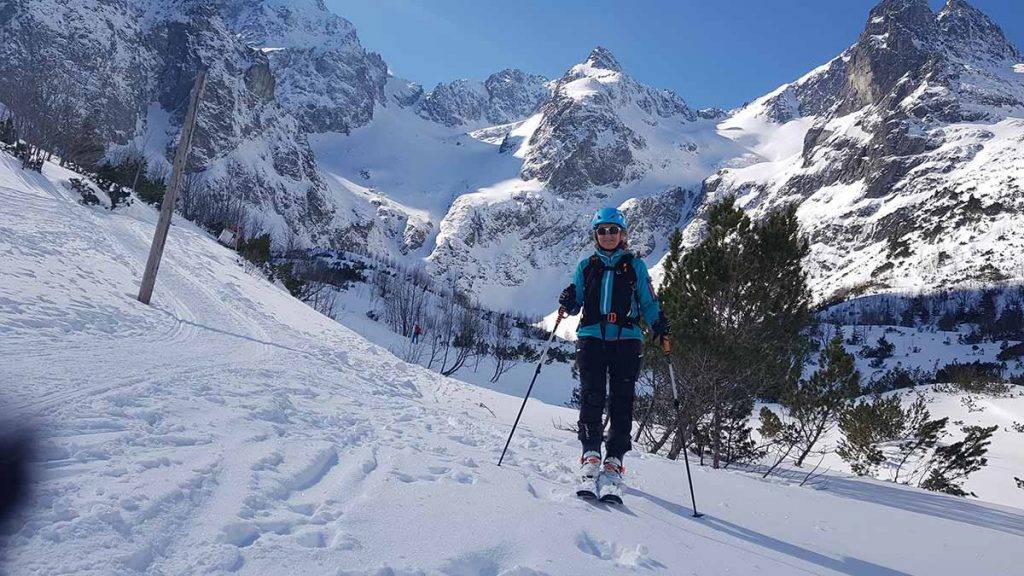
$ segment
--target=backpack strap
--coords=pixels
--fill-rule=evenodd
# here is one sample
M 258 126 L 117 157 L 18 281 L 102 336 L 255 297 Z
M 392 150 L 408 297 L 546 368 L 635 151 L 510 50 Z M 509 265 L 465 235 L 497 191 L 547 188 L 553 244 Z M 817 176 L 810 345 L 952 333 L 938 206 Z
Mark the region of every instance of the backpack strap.
M 618 285 L 621 289 L 625 288 L 629 294 L 627 298 L 635 303 L 636 316 L 629 315 L 629 308 L 613 310 L 607 314 L 599 315 L 594 311 L 589 315 L 585 313 L 580 325 L 600 324 L 602 337 L 604 340 L 606 324 L 613 324 L 618 326 L 620 330 L 633 327 L 639 318 L 640 312 L 639 296 L 637 290 L 638 278 L 633 264 L 634 256 L 632 252 L 626 251 L 614 265 L 608 265 L 596 254 L 590 256 L 584 272 L 584 283 L 600 294 L 601 288 L 600 284 L 605 272 L 612 272 L 617 279 L 613 282 L 613 286 Z M 622 286 L 623 280 L 626 285 Z
M 637 316 L 624 318 L 619 321 L 615 322 L 620 328 L 631 327 L 640 318 L 640 308 L 639 295 L 637 290 L 638 278 L 633 264 L 634 256 L 633 252 L 627 251 L 622 256 L 616 266 L 628 280 L 629 284 L 629 289 L 636 306 Z

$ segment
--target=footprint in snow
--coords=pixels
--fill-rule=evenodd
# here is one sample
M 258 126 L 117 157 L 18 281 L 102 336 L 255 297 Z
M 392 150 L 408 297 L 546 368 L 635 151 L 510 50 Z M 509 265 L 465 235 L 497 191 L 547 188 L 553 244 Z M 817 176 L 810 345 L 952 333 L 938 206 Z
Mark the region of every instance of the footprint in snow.
M 234 522 L 223 527 L 220 535 L 218 541 L 241 548 L 247 547 L 254 543 L 260 536 L 260 530 L 256 525 L 246 522 Z
M 459 443 L 467 446 L 476 447 L 480 445 L 479 441 L 473 438 L 462 435 L 450 435 L 449 439 Z
M 294 541 L 301 546 L 307 548 L 324 548 L 327 543 L 327 538 L 325 533 L 320 530 L 309 530 L 298 533 L 294 537 Z
M 576 545 L 579 550 L 587 554 L 603 560 L 611 561 L 617 566 L 636 568 L 664 568 L 664 565 L 650 558 L 647 548 L 641 544 L 634 547 L 623 547 L 613 542 L 603 540 L 593 536 L 584 530 L 577 534 Z

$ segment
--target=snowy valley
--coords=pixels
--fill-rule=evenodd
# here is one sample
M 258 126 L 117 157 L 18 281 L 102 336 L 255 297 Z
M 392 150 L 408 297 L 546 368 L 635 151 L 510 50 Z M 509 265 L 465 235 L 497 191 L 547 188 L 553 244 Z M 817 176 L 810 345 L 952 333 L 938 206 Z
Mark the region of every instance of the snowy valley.
M 4 203 L 21 209 L 0 211 L 2 370 L 4 411 L 39 428 L 39 483 L 30 506 L 6 528 L 3 560 L 9 574 L 98 574 L 303 573 L 349 575 L 674 573 L 855 574 L 1016 573 L 1024 528 L 1020 509 L 917 490 L 831 472 L 812 486 L 730 470 L 692 467 L 702 519 L 689 517 L 683 463 L 641 453 L 630 459 L 629 507 L 616 510 L 571 496 L 571 470 L 566 455 L 577 451 L 575 436 L 552 426 L 576 418 L 573 411 L 532 401 L 504 466 L 494 466 L 519 399 L 458 382 L 408 363 L 311 309 L 242 264 L 236 255 L 187 222 L 174 226 L 152 308 L 136 302 L 133 294 L 155 222 L 155 211 L 139 202 L 120 213 L 80 205 L 67 180 L 75 175 L 48 163 L 41 174 L 23 170 L 12 157 L 0 153 L 0 192 Z M 997 405 L 1018 418 L 1024 417 L 1016 400 Z
M 1024 275 L 1024 56 L 993 20 L 966 1 L 879 0 L 854 45 L 808 73 L 734 110 L 693 107 L 682 95 L 640 82 L 608 48 L 596 46 L 552 78 L 513 68 L 427 87 L 396 75 L 323 0 L 13 0 L 0 8 L 0 433 L 29 429 L 35 439 L 29 504 L 0 526 L 0 574 L 322 574 L 336 576 L 550 576 L 594 574 L 1024 574 Z M 594 251 L 591 217 L 599 206 L 617 206 L 629 221 L 629 247 L 646 262 L 664 301 L 673 268 L 707 242 L 715 210 L 731 201 L 756 223 L 791 207 L 808 249 L 799 272 L 806 275 L 805 352 L 786 377 L 804 383 L 825 369 L 817 354 L 836 341 L 859 377 L 849 405 L 889 400 L 908 414 L 921 405 L 946 424 L 936 443 L 909 460 L 922 476 L 906 479 L 906 433 L 876 438 L 880 456 L 867 471 L 837 452 L 852 430 L 830 421 L 804 464 L 769 435 L 766 411 L 789 418 L 784 396 L 765 378 L 728 442 L 751 452 L 720 464 L 702 435 L 719 416 L 671 409 L 666 364 L 651 340 L 643 352 L 623 508 L 576 499 L 580 389 L 574 316 L 555 323 L 559 295 L 580 259 Z M 135 300 L 195 77 L 203 69 L 208 78 L 152 307 Z M 983 463 L 961 479 L 964 497 L 918 488 L 936 450 L 991 428 Z M 685 410 L 698 410 L 702 372 L 681 372 Z M 503 466 L 495 465 L 533 377 L 536 383 Z M 688 467 L 702 518 L 690 516 Z M 782 268 L 736 291 L 779 280 Z

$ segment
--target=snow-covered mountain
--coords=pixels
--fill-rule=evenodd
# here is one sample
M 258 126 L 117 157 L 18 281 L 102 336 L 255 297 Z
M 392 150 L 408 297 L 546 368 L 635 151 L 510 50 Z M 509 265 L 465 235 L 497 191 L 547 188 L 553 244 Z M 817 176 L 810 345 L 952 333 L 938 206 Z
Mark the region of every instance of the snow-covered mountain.
M 440 225 L 436 246 L 428 258 L 435 273 L 457 275 L 463 288 L 493 306 L 522 305 L 527 294 L 538 313 L 559 290 L 574 262 L 591 247 L 588 219 L 602 205 L 622 206 L 633 223 L 633 246 L 641 256 L 661 256 L 669 232 L 690 220 L 700 181 L 740 148 L 714 131 L 720 113 L 695 111 L 673 92 L 649 88 L 627 75 L 608 49 L 598 47 L 582 63 L 572 66 L 553 85 L 551 94 L 536 114 L 512 126 L 500 141 L 499 152 L 519 161 L 518 172 L 456 198 Z M 488 139 L 494 135 L 480 130 L 473 135 Z
M 553 82 L 517 71 L 502 71 L 481 82 L 458 81 L 425 93 L 419 85 L 392 77 L 385 88 L 385 102 L 375 110 L 372 121 L 348 134 L 326 133 L 311 137 L 317 158 L 337 204 L 346 206 L 357 222 L 348 238 L 373 253 L 427 260 L 431 273 L 449 278 L 490 307 L 546 312 L 576 260 L 589 248 L 588 222 L 595 209 L 607 204 L 622 205 L 634 223 L 631 241 L 642 256 L 661 256 L 669 232 L 688 221 L 702 180 L 742 148 L 716 132 L 715 125 L 724 115 L 719 110 L 695 111 L 674 93 L 645 86 L 627 75 L 609 51 L 600 47 Z
M 370 122 L 374 109 L 384 98 L 384 87 L 388 77 L 387 66 L 380 56 L 363 48 L 351 23 L 328 10 L 322 0 L 219 0 L 216 6 L 224 19 L 246 44 L 257 47 L 268 56 L 276 82 L 275 94 L 279 103 L 298 119 L 303 130 L 311 133 L 329 131 L 346 132 Z
M 575 421 L 575 411 L 530 401 L 502 467 L 494 466 L 519 405 L 519 399 L 457 382 L 406 362 L 308 307 L 239 263 L 237 256 L 190 223 L 178 221 L 171 233 L 151 307 L 132 298 L 155 227 L 156 211 L 140 203 L 114 212 L 80 205 L 67 183 L 77 175 L 48 162 L 40 173 L 24 171 L 13 157 L 0 154 L 0 403 L 4 415 L 38 427 L 31 501 L 0 533 L 4 574 L 297 574 L 353 576 L 473 575 L 518 576 L 661 573 L 792 575 L 1003 574 L 1018 574 L 1024 519 L 1020 509 L 829 472 L 813 486 L 690 464 L 701 518 L 691 518 L 683 462 L 630 453 L 625 507 L 618 510 L 581 501 L 573 495 L 576 435 L 555 425 Z M 1021 401 L 991 405 L 1009 423 Z
M 441 84 L 431 90 L 390 74 L 381 57 L 363 48 L 352 24 L 327 10 L 322 0 L 177 0 L 60 2 L 56 0 L 12 0 L 0 14 L 0 86 L 11 95 L 20 84 L 71 87 L 69 97 L 80 112 L 97 115 L 103 137 L 119 151 L 134 142 L 165 161 L 175 139 L 193 74 L 202 66 L 212 74 L 200 117 L 193 167 L 207 178 L 206 194 L 221 200 L 239 198 L 280 235 L 290 228 L 304 244 L 340 247 L 427 266 L 492 307 L 525 307 L 527 312 L 545 312 L 576 258 L 588 249 L 586 218 L 602 205 L 622 206 L 634 222 L 631 244 L 653 263 L 663 255 L 667 234 L 682 225 L 690 243 L 700 237 L 700 208 L 729 193 L 755 214 L 794 201 L 813 246 L 808 265 L 817 297 L 949 286 L 954 282 L 988 282 L 1023 276 L 1020 179 L 1024 130 L 1024 58 L 989 18 L 962 0 L 951 0 L 936 15 L 924 0 L 884 0 L 875 7 L 858 42 L 829 63 L 733 112 L 694 109 L 676 94 L 636 82 L 608 50 L 599 47 L 555 81 L 515 69 Z
M 521 120 L 531 115 L 551 95 L 547 79 L 542 76 L 528 74 L 516 69 L 507 69 L 490 76 L 482 82 L 461 79 L 438 85 L 417 102 L 417 112 L 424 118 L 452 127 L 482 127 L 504 125 Z
M 707 180 L 705 190 L 709 200 L 733 193 L 754 214 L 785 203 L 798 202 L 800 219 L 813 244 L 808 263 L 815 292 L 820 298 L 890 290 L 932 289 L 1024 277 L 1024 228 L 1019 224 L 1024 205 L 1021 143 L 1024 133 L 1024 58 L 988 17 L 962 0 L 949 0 L 939 13 L 933 13 L 925 0 L 884 0 L 871 11 L 867 25 L 858 42 L 832 61 L 746 106 L 720 125 L 720 132 L 749 148 L 748 154 Z M 687 230 L 691 240 L 698 236 L 699 219 Z
M 205 197 L 243 201 L 251 210 L 269 215 L 272 228 L 296 230 L 311 242 L 330 243 L 334 207 L 326 202 L 326 185 L 315 168 L 315 161 L 300 123 L 276 99 L 276 80 L 265 52 L 250 47 L 228 23 L 218 6 L 202 2 L 170 0 L 131 1 L 109 0 L 70 3 L 51 0 L 19 0 L 7 3 L 0 13 L 0 82 L 13 110 L 32 123 L 63 109 L 68 118 L 92 115 L 106 144 L 114 150 L 127 148 L 131 142 L 147 149 L 151 158 L 166 165 L 180 126 L 196 71 L 208 69 L 207 85 L 199 112 L 190 170 L 203 176 Z M 24 105 L 33 89 L 52 104 L 37 109 Z
M 571 68 L 556 82 L 552 97 L 545 103 L 521 154 L 524 160 L 521 176 L 524 180 L 537 179 L 562 196 L 576 195 L 601 186 L 618 186 L 639 180 L 653 169 L 652 160 L 662 160 L 660 168 L 668 168 L 675 160 L 684 164 L 685 157 L 674 158 L 664 150 L 663 144 L 677 144 L 679 152 L 686 151 L 688 142 L 658 142 L 658 135 L 670 141 L 678 132 L 678 126 L 694 122 L 700 117 L 681 98 L 669 91 L 652 89 L 637 82 L 626 74 L 610 51 L 598 46 L 585 61 Z

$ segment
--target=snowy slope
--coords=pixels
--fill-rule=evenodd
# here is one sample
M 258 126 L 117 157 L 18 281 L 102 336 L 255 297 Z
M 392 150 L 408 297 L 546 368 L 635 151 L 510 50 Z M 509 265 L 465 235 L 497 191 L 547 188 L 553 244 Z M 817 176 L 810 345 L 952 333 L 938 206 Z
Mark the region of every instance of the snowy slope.
M 836 478 L 825 492 L 760 480 L 741 473 L 695 469 L 694 479 L 705 517 L 695 522 L 683 501 L 683 466 L 657 457 L 631 457 L 626 509 L 616 510 L 586 504 L 569 495 L 570 464 L 578 449 L 573 435 L 551 427 L 574 419 L 570 411 L 531 402 L 504 468 L 493 465 L 520 400 L 458 383 L 410 365 L 301 304 L 237 263 L 233 254 L 190 225 L 173 226 L 151 308 L 133 299 L 156 216 L 145 205 L 115 213 L 77 205 L 63 183 L 70 174 L 48 164 L 42 176 L 18 170 L 10 156 L 0 156 L 0 384 L 5 413 L 33 420 L 40 430 L 39 474 L 31 508 L 11 526 L 4 559 L 11 574 L 182 574 L 221 573 L 557 575 L 634 573 L 889 574 L 1014 574 L 1024 538 L 1024 512 L 1012 509 L 850 478 Z
M 623 207 L 632 222 L 631 247 L 641 255 L 657 258 L 665 251 L 669 232 L 688 221 L 695 207 L 701 180 L 745 148 L 717 132 L 720 112 L 692 110 L 677 94 L 644 86 L 626 74 L 610 52 L 598 47 L 582 63 L 570 67 L 563 77 L 541 89 L 540 79 L 507 71 L 491 76 L 481 85 L 463 83 L 439 88 L 424 96 L 418 85 L 393 77 L 388 80 L 382 105 L 375 108 L 372 122 L 347 134 L 332 132 L 310 137 L 340 220 L 352 214 L 351 243 L 374 254 L 429 261 L 428 269 L 438 277 L 456 277 L 460 288 L 491 308 L 547 314 L 579 258 L 591 249 L 587 223 L 595 210 L 608 204 Z M 500 103 L 501 115 L 485 111 L 483 86 L 490 86 L 490 104 Z M 495 127 L 482 124 L 486 120 L 504 121 Z M 497 78 L 506 91 L 496 91 Z
M 992 20 L 963 0 L 950 0 L 935 14 L 924 0 L 883 0 L 874 8 L 858 42 L 831 61 L 741 109 L 719 125 L 720 133 L 748 147 L 749 151 L 707 180 L 708 201 L 735 194 L 740 205 L 756 216 L 783 204 L 799 204 L 798 215 L 812 245 L 806 263 L 813 291 L 819 299 L 880 292 L 930 290 L 1024 278 L 1024 227 L 1020 226 L 1022 157 L 1019 144 L 1024 135 L 1024 77 L 1020 73 L 1023 56 Z M 690 242 L 697 239 L 700 226 L 696 221 L 686 233 Z
M 949 392 L 931 385 L 887 393 L 886 395 L 899 395 L 905 407 L 912 403 L 919 393 L 924 395 L 932 418 L 948 417 L 947 436 L 941 441 L 946 444 L 963 439 L 962 426 L 999 426 L 993 436 L 987 455 L 988 463 L 984 468 L 972 474 L 964 484 L 965 489 L 976 494 L 980 500 L 995 502 L 1024 509 L 1024 491 L 1016 486 L 1015 477 L 1024 479 L 1024 452 L 1020 448 L 1024 435 L 1013 428 L 1014 424 L 1024 423 L 1024 388 L 1012 386 L 1010 395 L 1003 397 Z M 850 473 L 849 465 L 833 452 L 824 456 L 818 455 L 809 456 L 800 477 L 820 462 L 820 470 L 826 469 Z M 839 430 L 834 428 L 820 440 L 819 449 L 834 450 L 842 438 Z M 883 465 L 876 476 L 882 480 L 892 480 L 893 470 Z M 759 425 L 755 416 L 754 429 Z M 903 478 L 908 470 L 903 469 Z
M 385 88 L 387 106 L 376 107 L 372 122 L 347 134 L 334 132 L 312 135 L 310 139 L 321 171 L 328 184 L 334 204 L 348 210 L 356 229 L 370 231 L 359 238 L 351 238 L 350 245 L 363 247 L 372 254 L 391 257 L 410 255 L 412 260 L 421 259 L 430 253 L 439 223 L 456 197 L 494 182 L 515 177 L 520 162 L 497 153 L 497 147 L 470 137 L 463 127 L 451 127 L 420 117 L 414 101 L 402 106 L 402 97 L 415 93 L 416 86 L 392 76 Z M 388 210 L 404 223 L 402 227 L 388 230 L 388 214 L 382 214 L 382 210 Z
M 568 282 L 568 277 L 579 258 L 593 249 L 588 229 L 591 215 L 603 205 L 624 208 L 631 223 L 630 247 L 642 257 L 659 258 L 665 250 L 669 233 L 690 219 L 702 180 L 742 148 L 715 130 L 716 114 L 693 110 L 675 93 L 648 87 L 631 78 L 608 50 L 597 46 L 582 63 L 572 66 L 553 84 L 552 93 L 534 116 L 511 128 L 498 149 L 522 161 L 518 175 L 457 198 L 441 224 L 430 264 L 438 274 L 457 273 L 463 288 L 491 306 L 517 306 L 531 313 L 548 313 L 557 294 Z

